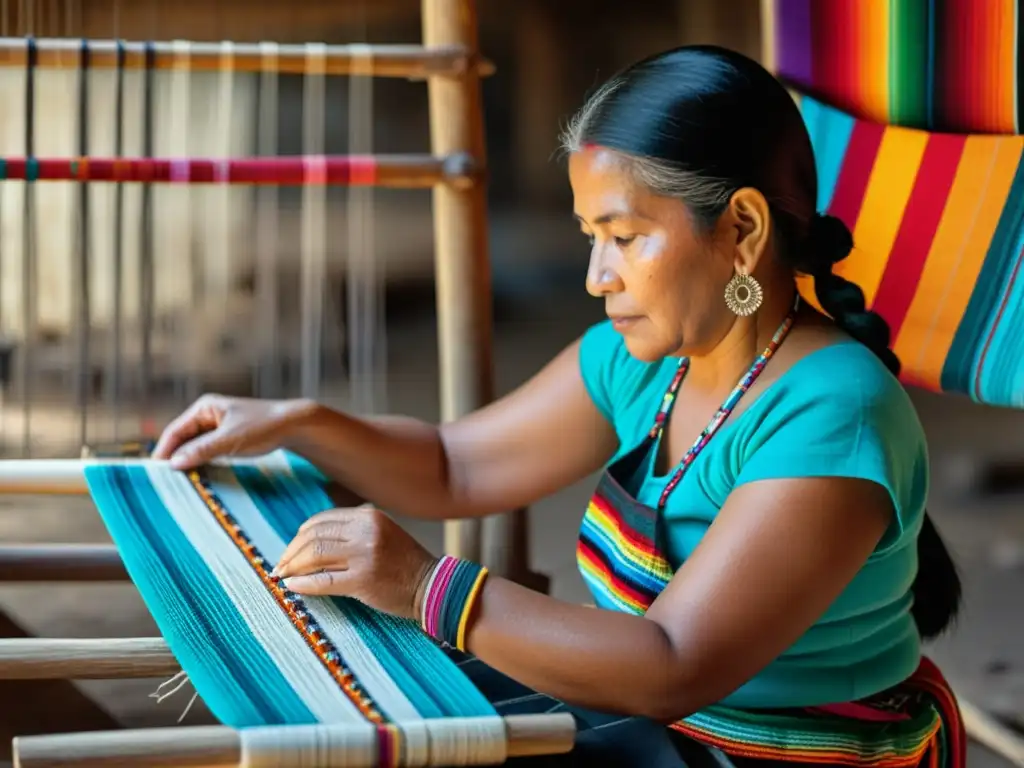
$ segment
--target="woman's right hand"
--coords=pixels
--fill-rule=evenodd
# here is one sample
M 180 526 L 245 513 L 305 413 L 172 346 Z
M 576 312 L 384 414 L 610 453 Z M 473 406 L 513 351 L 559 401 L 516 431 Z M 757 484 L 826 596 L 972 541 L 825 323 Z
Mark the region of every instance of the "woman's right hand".
M 165 428 L 152 453 L 153 459 L 169 459 L 175 469 L 191 469 L 221 456 L 248 456 L 261 455 L 282 447 L 292 435 L 302 419 L 312 413 L 316 406 L 308 400 L 268 400 L 228 397 L 212 394 L 201 397 Z

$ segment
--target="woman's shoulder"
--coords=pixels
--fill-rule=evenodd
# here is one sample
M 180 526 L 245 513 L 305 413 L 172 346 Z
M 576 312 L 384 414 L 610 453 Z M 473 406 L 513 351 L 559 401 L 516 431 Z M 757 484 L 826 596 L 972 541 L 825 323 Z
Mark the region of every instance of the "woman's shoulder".
M 768 392 L 772 412 L 779 418 L 810 410 L 812 414 L 856 422 L 893 419 L 914 422 L 919 427 L 916 410 L 905 388 L 870 349 L 855 340 L 842 339 L 810 351 L 792 365 Z
M 929 474 L 926 436 L 912 401 L 901 383 L 868 348 L 850 339 L 825 346 L 802 357 L 753 405 L 743 421 L 738 482 L 791 477 L 854 477 L 878 482 L 890 492 L 902 530 L 915 529 L 927 494 Z

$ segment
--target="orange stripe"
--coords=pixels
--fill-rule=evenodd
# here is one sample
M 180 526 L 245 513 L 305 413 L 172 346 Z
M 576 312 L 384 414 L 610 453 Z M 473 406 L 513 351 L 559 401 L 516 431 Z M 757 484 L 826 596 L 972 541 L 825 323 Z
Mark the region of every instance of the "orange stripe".
M 856 57 L 860 60 L 853 71 L 860 71 L 856 96 L 866 118 L 876 122 L 888 122 L 890 94 L 889 75 L 889 59 L 890 11 L 888 2 L 860 2 L 857 10 L 859 33 Z
M 853 233 L 856 247 L 849 257 L 838 265 L 836 271 L 862 288 L 869 307 L 873 301 L 885 269 L 886 263 L 899 229 L 928 140 L 927 132 L 891 127 L 885 131 L 869 180 L 868 185 Z
M 951 344 L 974 288 L 1016 173 L 1024 140 L 1018 137 L 971 136 L 967 138 L 962 159 L 915 295 L 894 349 L 903 363 L 909 379 L 926 388 L 939 390 L 942 369 Z
M 989 55 L 979 55 L 980 62 L 985 71 L 985 82 L 977 84 L 979 95 L 985 98 L 985 125 L 981 126 L 980 132 L 1015 133 L 1016 112 L 1015 93 L 1015 80 L 1017 72 L 1016 37 L 1017 28 L 1016 13 L 1017 0 L 988 0 L 983 4 L 985 11 L 977 10 L 989 18 L 983 26 L 985 39 L 983 45 L 978 49 L 979 53 L 991 51 Z

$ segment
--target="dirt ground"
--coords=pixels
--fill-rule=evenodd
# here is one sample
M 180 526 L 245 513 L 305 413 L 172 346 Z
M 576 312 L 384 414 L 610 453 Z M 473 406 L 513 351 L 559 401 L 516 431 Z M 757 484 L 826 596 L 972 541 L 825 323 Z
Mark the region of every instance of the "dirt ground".
M 1024 457 L 1024 414 L 984 408 L 962 400 L 917 394 L 916 399 L 931 442 L 933 466 L 932 513 L 954 550 L 966 584 L 966 611 L 956 630 L 929 650 L 964 697 L 1002 717 L 1024 721 L 1024 492 L 984 495 L 970 491 L 971 468 L 986 460 Z M 38 635 L 54 637 L 126 637 L 154 635 L 156 629 L 131 585 L 70 585 L 66 586 L 0 586 L 0 606 Z M 600 309 L 578 293 L 535 295 L 528 303 L 503 306 L 496 332 L 496 360 L 499 391 L 507 391 L 522 381 L 596 317 Z M 388 410 L 429 418 L 437 417 L 437 376 L 434 319 L 428 314 L 409 317 L 389 330 Z M 559 597 L 581 601 L 586 596 L 573 562 L 574 537 L 589 489 L 589 480 L 546 499 L 531 510 L 532 565 L 552 578 L 552 592 Z M 100 542 L 109 540 L 87 498 L 6 497 L 0 500 L 0 542 Z M 127 726 L 173 726 L 192 694 L 189 688 L 159 705 L 149 695 L 161 680 L 86 682 L 80 687 Z M 441 548 L 441 526 L 417 524 L 409 527 L 429 546 Z M 977 747 L 971 757 L 972 768 L 995 768 L 1004 764 Z M 192 725 L 208 721 L 208 715 L 198 703 L 184 721 Z

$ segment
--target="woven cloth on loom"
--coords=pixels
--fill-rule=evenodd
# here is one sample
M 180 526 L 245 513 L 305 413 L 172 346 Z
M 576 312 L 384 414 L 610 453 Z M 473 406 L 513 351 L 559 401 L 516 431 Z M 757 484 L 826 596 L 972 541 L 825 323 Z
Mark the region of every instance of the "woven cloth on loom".
M 503 741 L 505 727 L 492 706 L 441 649 L 412 622 L 381 614 L 351 599 L 299 597 L 267 575 L 304 519 L 333 506 L 318 471 L 298 458 L 279 452 L 256 461 L 206 468 L 200 473 L 179 473 L 160 463 L 90 465 L 85 472 L 90 492 L 136 586 L 170 648 L 209 709 L 224 724 L 240 728 L 269 725 L 362 723 L 407 726 L 438 718 L 472 718 Z
M 868 304 L 891 324 L 893 348 L 903 364 L 903 381 L 934 391 L 962 393 L 990 405 L 1024 407 L 1024 292 L 1021 258 L 1024 247 L 1024 138 L 934 133 L 859 120 L 807 96 L 800 98 L 800 106 L 811 135 L 819 176 L 818 208 L 842 219 L 852 230 L 856 248 L 835 270 L 863 288 Z M 808 280 L 800 279 L 803 296 L 814 303 Z
M 1019 87 L 1024 65 L 1019 41 L 1024 39 L 1024 20 L 1020 0 L 770 0 L 768 18 L 774 26 L 775 73 L 796 87 L 857 116 L 889 124 L 943 131 L 1010 134 L 1019 132 L 1024 104 L 1024 90 Z

